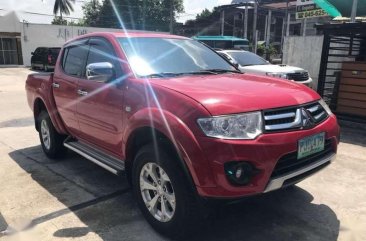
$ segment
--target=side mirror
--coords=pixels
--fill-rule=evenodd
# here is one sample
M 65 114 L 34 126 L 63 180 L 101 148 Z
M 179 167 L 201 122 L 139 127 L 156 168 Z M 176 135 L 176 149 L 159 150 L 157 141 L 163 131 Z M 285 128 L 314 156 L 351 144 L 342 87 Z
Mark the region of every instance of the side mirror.
M 34 52 L 31 52 L 31 55 L 34 55 Z
M 108 62 L 101 62 L 97 63 L 92 63 L 86 66 L 86 76 L 88 80 L 91 80 L 99 82 L 106 82 L 110 80 L 114 77 L 115 73 L 114 68 L 112 64 Z

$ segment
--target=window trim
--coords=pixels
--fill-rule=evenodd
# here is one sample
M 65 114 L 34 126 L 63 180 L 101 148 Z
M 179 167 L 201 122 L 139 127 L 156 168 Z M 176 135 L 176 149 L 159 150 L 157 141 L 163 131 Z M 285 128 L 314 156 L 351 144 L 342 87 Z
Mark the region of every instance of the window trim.
M 82 76 L 78 76 L 72 75 L 66 72 L 64 68 L 64 59 L 66 50 L 68 50 L 67 53 L 68 54 L 70 48 L 84 45 L 87 46 L 88 50 L 87 51 L 87 55 L 86 55 L 88 58 L 89 53 L 89 49 L 90 45 L 88 44 L 90 39 L 91 38 L 81 38 L 83 39 L 78 39 L 69 43 L 64 46 L 62 50 L 62 54 L 60 66 L 63 74 L 64 74 L 70 77 L 81 79 L 86 79 L 85 70 L 86 66 L 86 62 L 87 58 L 84 60 L 82 66 L 83 64 L 82 72 Z
M 84 70 L 85 70 L 87 65 L 90 53 L 90 48 L 94 45 L 98 45 L 96 44 L 92 44 L 93 40 L 98 40 L 102 41 L 105 45 L 109 47 L 112 52 L 114 58 L 115 58 L 111 64 L 112 64 L 115 70 L 115 74 L 117 78 L 117 76 L 121 76 L 123 75 L 123 71 L 120 65 L 120 62 L 118 61 L 119 57 L 116 50 L 113 45 L 107 38 L 100 36 L 92 36 L 88 41 L 88 45 L 89 47 L 87 56 L 85 62 Z M 86 76 L 85 72 L 84 75 L 85 79 L 87 79 Z M 104 83 L 106 84 L 110 82 L 111 81 L 108 81 Z

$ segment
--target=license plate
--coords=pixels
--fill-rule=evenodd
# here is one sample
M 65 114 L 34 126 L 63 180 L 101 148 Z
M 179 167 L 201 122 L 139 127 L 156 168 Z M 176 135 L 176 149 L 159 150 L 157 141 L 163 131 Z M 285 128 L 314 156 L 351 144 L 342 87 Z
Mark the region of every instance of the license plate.
M 297 158 L 300 159 L 313 154 L 321 151 L 324 150 L 325 137 L 325 133 L 320 133 L 315 135 L 304 138 L 298 141 L 298 153 Z

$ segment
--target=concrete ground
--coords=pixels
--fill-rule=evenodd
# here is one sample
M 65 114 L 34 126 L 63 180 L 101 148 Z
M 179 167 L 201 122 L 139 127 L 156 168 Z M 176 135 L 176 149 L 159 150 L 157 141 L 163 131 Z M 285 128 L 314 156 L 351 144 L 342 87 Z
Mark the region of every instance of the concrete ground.
M 32 118 L 32 114 L 27 105 L 24 87 L 25 80 L 30 71 L 23 68 L 0 68 L 0 225 L 0 240 L 161 240 L 166 240 L 151 229 L 138 210 L 125 179 L 113 175 L 76 154 L 69 153 L 66 158 L 56 161 L 47 159 L 42 152 Z M 299 240 L 366 240 L 366 132 L 345 126 L 342 130 L 342 142 L 339 147 L 339 152 L 336 162 L 320 173 L 302 182 L 296 187 L 250 198 L 239 203 L 228 205 L 217 210 L 216 218 L 191 240 L 270 240 L 274 241 Z

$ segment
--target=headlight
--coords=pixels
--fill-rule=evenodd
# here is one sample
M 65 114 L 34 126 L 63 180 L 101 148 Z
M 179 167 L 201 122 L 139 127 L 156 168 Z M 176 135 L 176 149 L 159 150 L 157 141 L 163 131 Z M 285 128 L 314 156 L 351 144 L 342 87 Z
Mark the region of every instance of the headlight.
M 241 114 L 226 116 L 221 116 L 208 118 L 204 118 L 198 119 L 198 123 L 201 128 L 206 136 L 227 139 L 254 139 L 262 133 L 262 116 L 261 112 L 252 112 L 250 113 Z
M 278 78 L 287 79 L 288 79 L 288 78 L 287 74 L 283 73 L 273 73 L 267 72 L 266 75 L 269 76 Z
M 319 102 L 319 103 L 324 109 L 327 113 L 328 115 L 332 115 L 333 114 L 331 110 L 324 100 L 322 98 Z

